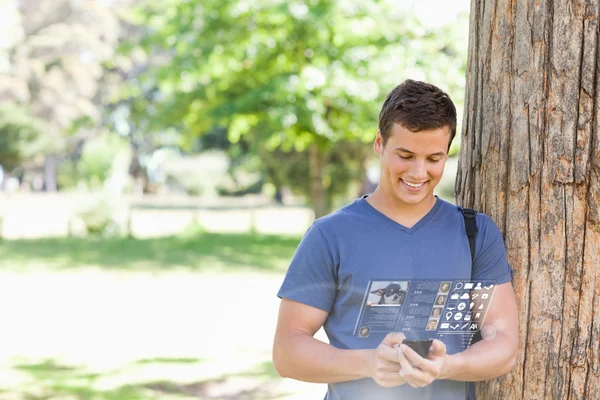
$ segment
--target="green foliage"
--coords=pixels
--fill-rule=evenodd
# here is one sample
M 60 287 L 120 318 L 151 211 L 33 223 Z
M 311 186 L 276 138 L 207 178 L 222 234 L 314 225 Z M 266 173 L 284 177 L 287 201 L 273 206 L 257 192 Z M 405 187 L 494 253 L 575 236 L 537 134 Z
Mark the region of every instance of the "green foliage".
M 126 169 L 130 158 L 130 151 L 127 141 L 112 134 L 106 133 L 97 137 L 87 140 L 84 145 L 80 159 L 74 160 L 67 160 L 60 165 L 58 176 L 58 181 L 61 188 L 72 188 L 82 183 L 91 188 L 100 188 L 106 180 L 113 174 Z
M 346 168 L 346 162 L 360 165 L 360 161 L 346 157 L 340 165 L 339 143 L 362 145 L 372 140 L 377 130 L 377 116 L 384 98 L 391 89 L 406 78 L 427 80 L 450 92 L 461 109 L 466 55 L 461 51 L 467 41 L 457 37 L 455 27 L 440 27 L 435 31 L 425 29 L 393 1 L 359 0 L 321 0 L 299 1 L 277 0 L 190 0 L 185 2 L 175 1 L 147 1 L 130 15 L 130 21 L 146 27 L 146 33 L 135 50 L 142 50 L 150 57 L 160 57 L 163 62 L 146 69 L 130 92 L 150 87 L 155 88 L 156 94 L 152 99 L 140 95 L 135 101 L 134 118 L 148 118 L 150 126 L 176 126 L 190 144 L 196 136 L 215 132 L 215 127 L 226 127 L 230 143 L 248 142 L 250 153 L 260 155 L 261 160 L 272 159 L 266 170 L 279 169 L 277 173 L 265 174 L 272 183 L 281 186 L 275 179 L 294 185 L 303 183 L 295 180 L 302 169 L 306 177 L 306 149 L 315 142 L 328 162 L 323 184 L 332 192 L 346 192 L 350 183 L 365 173 L 355 173 L 355 167 Z M 295 160 L 301 164 L 296 166 L 288 165 Z
M 106 134 L 97 138 L 87 141 L 83 149 L 82 155 L 77 167 L 80 178 L 87 182 L 97 182 L 102 183 L 108 178 L 116 160 L 119 156 L 123 157 L 128 151 L 128 145 L 126 141 L 113 135 Z
M 77 163 L 75 161 L 67 159 L 60 164 L 58 168 L 57 175 L 57 179 L 58 187 L 62 190 L 68 189 L 72 189 L 76 187 L 78 183 Z
M 120 30 L 125 26 L 119 26 L 118 7 L 102 3 L 75 3 L 69 0 L 39 0 L 29 3 L 13 0 L 1 0 L 0 5 L 2 12 L 0 58 L 2 80 L 0 87 L 4 99 L 8 98 L 28 105 L 32 113 L 43 119 L 43 133 L 36 144 L 40 161 L 46 153 L 60 158 L 72 151 L 73 136 L 85 128 L 90 131 L 98 131 L 103 120 L 104 103 L 108 93 L 119 83 L 119 79 L 111 79 L 102 67 L 103 60 L 113 60 Z M 15 165 L 15 158 L 11 155 L 9 163 Z
M 340 141 L 328 153 L 327 163 L 323 172 L 324 177 L 323 183 L 326 194 L 326 202 L 329 208 L 338 203 L 357 195 L 358 188 L 351 184 L 359 182 L 365 177 L 364 165 L 369 149 L 363 144 L 359 142 Z M 271 152 L 263 150 L 260 158 L 263 172 L 274 185 L 279 188 L 289 186 L 295 194 L 310 199 L 310 178 L 309 155 L 307 150 L 299 151 L 292 150 L 287 152 L 277 149 Z M 348 192 L 355 188 L 356 192 Z
M 85 225 L 88 233 L 94 235 L 98 235 L 105 231 L 111 221 L 110 205 L 108 203 L 105 198 L 98 198 L 82 207 L 76 215 L 81 218 Z
M 140 44 L 147 54 L 162 54 L 167 62 L 150 68 L 140 78 L 141 86 L 155 84 L 160 92 L 156 118 L 174 125 L 181 125 L 186 134 L 195 135 L 208 132 L 216 121 L 228 126 L 230 140 L 234 142 L 255 129 L 260 121 L 263 135 L 271 146 L 285 145 L 284 150 L 299 147 L 299 151 L 314 139 L 324 145 L 343 139 L 356 140 L 371 140 L 380 102 L 391 88 L 405 78 L 418 77 L 432 81 L 455 93 L 464 73 L 464 61 L 456 47 L 463 44 L 450 27 L 443 27 L 437 33 L 424 30 L 413 17 L 403 13 L 392 2 L 355 0 L 315 0 L 308 2 L 271 1 L 191 0 L 187 2 L 146 2 L 144 7 L 136 10 L 135 20 L 150 27 Z
M 29 111 L 24 107 L 13 103 L 5 103 L 0 106 L 0 163 L 7 171 L 11 170 L 32 158 L 38 149 L 37 143 L 40 136 L 42 135 L 43 129 L 41 121 L 31 115 Z
M 190 184 L 187 188 L 187 191 L 188 195 L 197 197 L 202 196 L 202 195 L 204 191 L 203 186 L 197 183 L 192 183 L 194 184 Z
M 226 153 L 220 150 L 210 150 L 198 155 L 190 156 L 183 156 L 179 154 L 171 154 L 166 157 L 164 161 L 160 163 L 161 167 L 164 172 L 166 182 L 172 189 L 185 191 L 190 195 L 197 196 L 201 195 L 210 196 L 216 195 L 218 191 L 218 186 L 226 176 L 229 166 L 229 161 Z
M 141 80 L 156 83 L 164 99 L 156 116 L 165 122 L 178 125 L 182 120 L 185 133 L 192 135 L 203 134 L 215 122 L 228 126 L 230 141 L 235 142 L 262 123 L 262 138 L 270 138 L 269 145 L 273 148 L 283 144 L 287 150 L 293 147 L 305 148 L 311 141 L 318 140 L 326 144 L 344 138 L 361 139 L 374 117 L 373 101 L 381 96 L 371 66 L 382 58 L 380 49 L 399 40 L 408 41 L 412 35 L 404 25 L 381 20 L 383 9 L 377 2 L 355 3 L 350 7 L 335 1 L 314 1 L 309 5 L 283 1 L 262 2 L 258 1 L 197 1 L 149 3 L 141 14 L 142 19 L 152 30 L 141 42 L 148 53 L 162 52 L 171 55 L 171 62 L 148 70 Z
M 217 186 L 218 194 L 224 196 L 242 196 L 248 194 L 256 194 L 261 192 L 264 182 L 262 167 L 262 161 L 258 155 L 251 153 L 244 154 L 244 150 L 238 145 L 234 145 L 229 152 L 232 162 L 229 167 L 227 175 Z
M 98 192 L 89 197 L 86 201 L 79 206 L 78 210 L 76 210 L 75 215 L 84 225 L 88 234 L 97 236 L 100 235 L 107 237 L 122 236 L 128 234 L 126 217 L 127 209 L 123 203 L 106 193 L 102 192 Z

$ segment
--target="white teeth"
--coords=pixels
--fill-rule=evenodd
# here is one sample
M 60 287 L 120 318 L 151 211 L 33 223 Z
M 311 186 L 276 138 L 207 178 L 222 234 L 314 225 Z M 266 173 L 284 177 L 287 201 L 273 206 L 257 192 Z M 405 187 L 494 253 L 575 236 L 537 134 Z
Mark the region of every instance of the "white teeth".
M 422 186 L 424 183 L 424 182 L 419 184 L 415 184 L 411 183 L 408 182 L 403 180 L 403 182 L 409 186 L 414 188 L 418 188 Z

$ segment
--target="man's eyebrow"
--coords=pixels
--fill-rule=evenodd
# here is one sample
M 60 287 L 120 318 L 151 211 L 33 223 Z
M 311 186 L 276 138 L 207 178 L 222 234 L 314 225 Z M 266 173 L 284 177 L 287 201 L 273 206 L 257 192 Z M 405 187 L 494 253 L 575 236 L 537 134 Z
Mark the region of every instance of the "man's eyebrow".
M 405 152 L 406 153 L 412 154 L 414 155 L 415 153 L 407 149 L 400 147 L 398 147 L 393 150 Z M 429 155 L 430 156 L 442 156 L 446 154 L 443 152 L 437 152 Z

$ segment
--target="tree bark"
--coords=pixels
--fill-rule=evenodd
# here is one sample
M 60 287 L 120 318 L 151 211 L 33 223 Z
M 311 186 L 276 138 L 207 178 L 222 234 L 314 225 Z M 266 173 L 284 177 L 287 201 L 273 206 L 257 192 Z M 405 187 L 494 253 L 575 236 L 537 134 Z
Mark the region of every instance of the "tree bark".
M 309 156 L 310 182 L 311 204 L 316 218 L 323 216 L 327 213 L 327 210 L 324 184 L 323 180 L 325 163 L 325 155 L 318 147 L 317 143 L 312 143 L 309 148 Z
M 519 359 L 515 370 L 505 377 L 477 385 L 478 399 L 597 399 L 600 392 L 600 206 L 600 147 L 598 132 L 600 91 L 598 51 L 600 0 L 563 1 L 555 0 L 472 0 L 466 96 L 461 152 L 456 185 L 457 203 L 486 212 L 499 226 L 504 235 L 509 261 L 515 272 L 513 283 L 517 294 L 520 319 Z

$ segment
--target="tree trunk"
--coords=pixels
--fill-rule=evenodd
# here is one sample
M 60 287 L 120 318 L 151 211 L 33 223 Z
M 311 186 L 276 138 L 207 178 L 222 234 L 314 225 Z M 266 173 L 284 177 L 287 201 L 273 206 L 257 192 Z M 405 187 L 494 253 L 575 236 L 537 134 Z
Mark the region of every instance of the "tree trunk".
M 279 186 L 275 185 L 274 201 L 278 204 L 283 204 L 283 195 L 282 188 Z
M 325 162 L 325 155 L 318 147 L 316 143 L 310 144 L 309 153 L 310 185 L 311 200 L 312 208 L 316 218 L 326 215 L 326 201 L 323 181 Z
M 57 192 L 57 172 L 58 162 L 57 158 L 55 154 L 46 154 L 44 166 L 44 172 L 43 187 L 46 192 Z
M 518 0 L 472 1 L 466 95 L 461 152 L 456 188 L 457 203 L 476 208 L 490 215 L 504 234 L 510 263 L 515 272 L 514 285 L 517 294 L 520 318 L 519 365 L 506 377 L 477 385 L 478 399 L 597 399 L 600 392 L 600 207 L 600 145 L 598 135 L 599 112 L 598 49 L 600 1 Z

